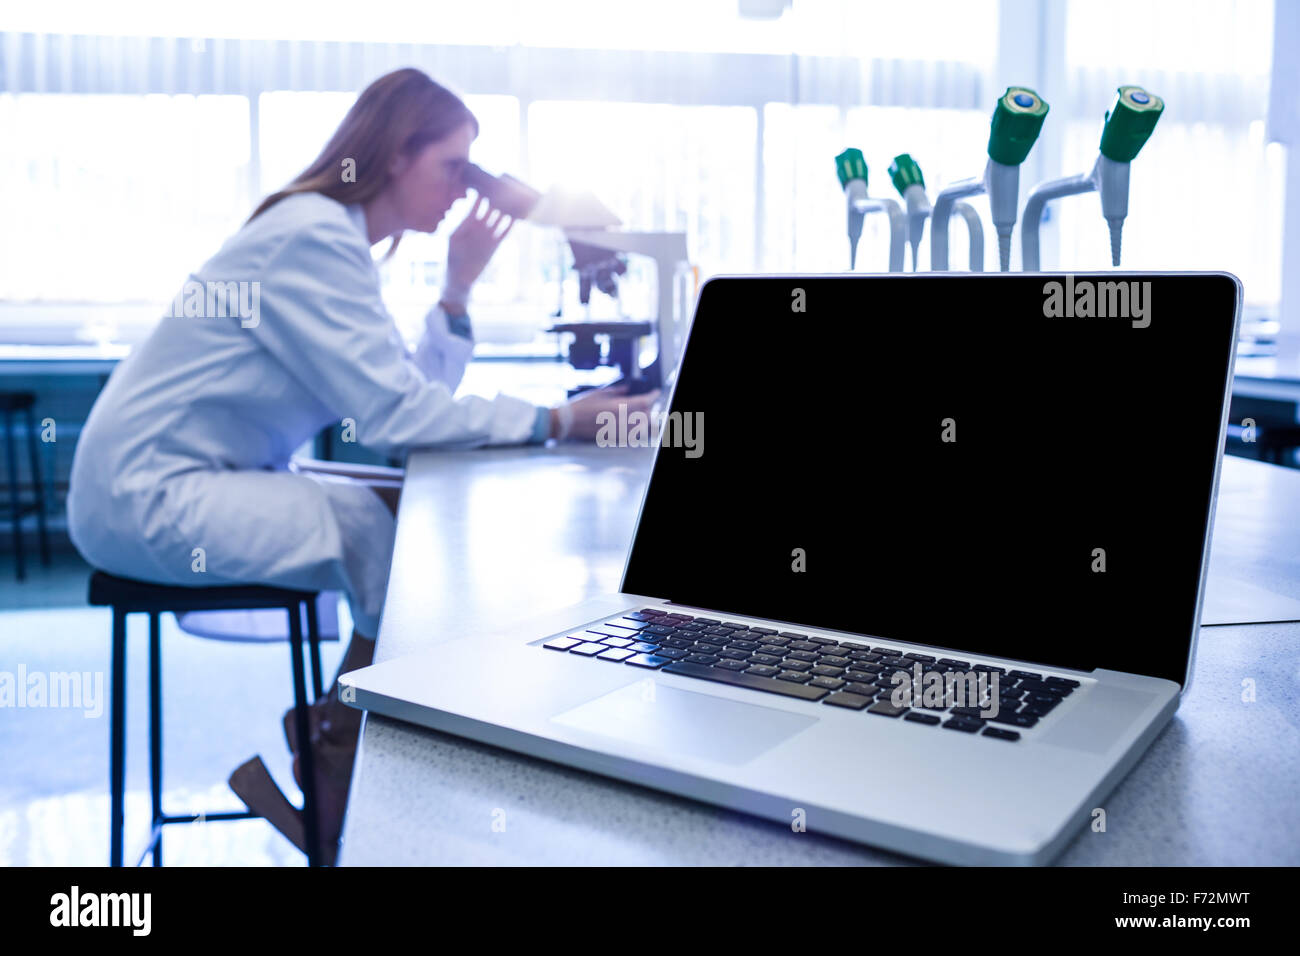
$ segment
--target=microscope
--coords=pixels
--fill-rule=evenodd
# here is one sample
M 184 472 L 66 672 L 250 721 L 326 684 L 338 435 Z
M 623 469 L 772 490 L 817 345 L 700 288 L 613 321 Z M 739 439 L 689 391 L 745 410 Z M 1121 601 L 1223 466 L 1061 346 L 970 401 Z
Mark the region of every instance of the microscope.
M 566 240 L 579 281 L 579 303 L 589 309 L 593 290 L 619 301 L 620 278 L 628 274 L 628 254 L 650 258 L 655 268 L 656 302 L 652 318 L 562 321 L 549 326 L 547 332 L 570 336 L 565 357 L 576 370 L 615 367 L 620 375 L 613 384 L 625 386 L 633 395 L 670 385 L 675 373 L 699 276 L 688 260 L 685 232 L 623 231 L 621 220 L 588 192 L 554 188 L 543 194 L 509 175 L 493 176 L 470 162 L 464 173 L 464 182 L 506 213 L 535 225 L 560 228 Z M 657 342 L 657 356 L 644 367 L 640 360 L 648 338 Z M 563 292 L 552 318 L 563 318 Z M 596 386 L 584 385 L 569 390 L 570 396 Z
M 573 267 L 579 279 L 579 303 L 589 307 L 593 289 L 618 301 L 620 278 L 628 273 L 628 254 L 649 257 L 655 268 L 656 302 L 654 318 L 639 319 L 581 320 L 554 324 L 546 331 L 571 336 L 565 357 L 575 369 L 588 370 L 603 366 L 618 368 L 620 375 L 613 384 L 626 386 L 630 395 L 668 386 L 675 376 L 678 359 L 685 340 L 687 317 L 695 291 L 696 274 L 688 259 L 684 232 L 655 232 L 612 229 L 567 228 L 563 231 L 573 257 Z M 647 365 L 640 364 L 643 345 L 650 336 L 657 341 L 657 356 Z M 580 386 L 569 391 L 570 396 L 595 386 Z M 562 304 L 555 317 L 562 315 Z

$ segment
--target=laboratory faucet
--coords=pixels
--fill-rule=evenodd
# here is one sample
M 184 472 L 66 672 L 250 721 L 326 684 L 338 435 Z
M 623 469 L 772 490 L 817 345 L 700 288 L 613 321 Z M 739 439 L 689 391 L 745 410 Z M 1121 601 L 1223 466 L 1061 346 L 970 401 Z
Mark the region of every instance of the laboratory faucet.
M 862 232 L 864 215 L 875 212 L 885 212 L 889 218 L 890 232 L 889 272 L 902 272 L 904 263 L 904 235 L 906 231 L 906 225 L 900 204 L 891 198 L 869 198 L 867 192 L 868 169 L 862 152 L 855 148 L 848 148 L 835 157 L 837 174 L 846 198 L 848 233 L 850 248 L 850 270 L 855 269 L 857 246 Z
M 906 208 L 906 238 L 912 252 L 912 262 L 913 272 L 917 271 L 919 249 L 926 221 L 933 211 L 925 190 L 924 180 L 920 167 L 910 155 L 905 153 L 895 157 L 889 171 L 893 184 L 903 198 Z M 956 202 L 953 207 L 953 212 L 961 216 L 967 225 L 969 236 L 970 271 L 981 271 L 984 256 L 982 224 L 977 212 L 968 202 Z
M 1020 166 L 1036 141 L 1050 106 L 1035 92 L 1025 87 L 1010 87 L 998 101 L 992 117 L 987 151 L 989 158 L 983 177 L 957 182 L 940 192 L 934 203 L 931 231 L 931 269 L 938 271 L 948 270 L 948 221 L 958 200 L 970 196 L 988 193 L 991 216 L 997 234 L 1001 272 L 1009 271 L 1012 233 L 1017 219 L 1018 191 Z
M 1119 86 L 1116 104 L 1105 116 L 1098 157 L 1091 172 L 1043 183 L 1035 188 L 1026 203 L 1022 228 L 1022 266 L 1025 271 L 1038 271 L 1040 267 L 1039 229 L 1046 203 L 1053 199 L 1095 191 L 1099 192 L 1103 216 L 1109 225 L 1112 266 L 1120 266 L 1122 229 L 1128 210 L 1130 164 L 1148 140 L 1164 108 L 1163 100 L 1139 86 Z

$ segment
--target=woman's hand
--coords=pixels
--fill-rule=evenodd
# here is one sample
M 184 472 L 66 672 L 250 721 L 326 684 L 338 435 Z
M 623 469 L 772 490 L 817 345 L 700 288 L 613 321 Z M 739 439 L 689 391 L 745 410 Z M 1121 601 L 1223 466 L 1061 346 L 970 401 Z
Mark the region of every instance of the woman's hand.
M 599 431 L 611 421 L 615 426 L 615 435 L 620 415 L 620 406 L 626 406 L 621 416 L 627 421 L 635 411 L 650 415 L 652 407 L 661 394 L 659 390 L 628 396 L 626 385 L 612 385 L 584 391 L 564 404 L 551 409 L 551 437 L 587 441 L 595 440 Z M 601 413 L 607 413 L 613 418 L 606 418 Z
M 483 272 L 490 258 L 514 224 L 513 218 L 492 206 L 485 197 L 477 196 L 469 213 L 449 238 L 446 273 L 441 303 L 445 307 L 450 306 L 455 311 L 463 311 L 468 301 L 471 287 Z

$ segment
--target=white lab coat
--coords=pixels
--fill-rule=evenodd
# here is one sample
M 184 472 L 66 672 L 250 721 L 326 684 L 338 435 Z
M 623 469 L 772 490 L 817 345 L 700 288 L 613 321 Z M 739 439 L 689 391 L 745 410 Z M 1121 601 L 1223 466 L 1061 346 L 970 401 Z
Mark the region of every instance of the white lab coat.
M 388 455 L 414 447 L 523 443 L 532 438 L 538 407 L 509 396 L 452 398 L 474 343 L 451 333 L 442 309 L 431 309 L 419 347 L 410 355 L 381 299 L 379 276 L 370 252 L 363 212 L 312 192 L 284 199 L 236 233 L 190 282 L 258 282 L 245 288 L 244 310 L 207 301 L 202 316 L 169 315 L 115 370 L 88 418 L 76 449 L 68 501 L 69 535 L 89 563 L 116 575 L 185 586 L 254 583 L 315 590 L 340 589 L 348 595 L 356 627 L 374 637 L 386 588 L 394 531 L 394 520 L 378 496 L 359 483 L 321 480 L 286 470 L 292 453 L 325 426 L 352 419 L 358 443 Z

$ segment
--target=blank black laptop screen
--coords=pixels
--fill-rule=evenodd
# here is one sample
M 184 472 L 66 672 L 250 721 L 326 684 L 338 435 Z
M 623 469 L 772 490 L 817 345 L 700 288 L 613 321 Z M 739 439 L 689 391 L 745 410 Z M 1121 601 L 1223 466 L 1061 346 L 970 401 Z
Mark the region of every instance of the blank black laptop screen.
M 1234 334 L 1237 284 L 1224 275 L 1139 276 L 1115 273 L 1071 276 L 952 276 L 729 278 L 711 280 L 702 291 L 623 582 L 623 590 L 699 607 L 1076 669 L 1108 668 L 1183 681 L 1192 634 Z

